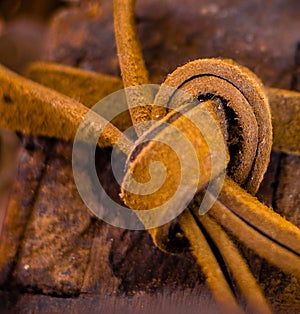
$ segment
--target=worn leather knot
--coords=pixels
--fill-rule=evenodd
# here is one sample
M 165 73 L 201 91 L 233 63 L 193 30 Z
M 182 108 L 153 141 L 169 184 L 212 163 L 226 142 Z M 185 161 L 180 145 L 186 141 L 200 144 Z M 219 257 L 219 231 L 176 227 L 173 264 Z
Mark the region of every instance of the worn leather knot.
M 156 95 L 152 109 L 152 119 L 162 121 L 154 124 L 150 130 L 140 137 L 136 144 L 139 149 L 134 149 L 130 157 L 128 168 L 122 187 L 122 197 L 126 205 L 133 209 L 148 210 L 160 206 L 161 210 L 168 211 L 164 203 L 168 202 L 173 194 L 177 193 L 182 182 L 182 176 L 189 176 L 185 185 L 195 185 L 194 194 L 196 194 L 227 167 L 228 174 L 251 194 L 255 194 L 268 166 L 272 144 L 272 129 L 270 109 L 262 83 L 251 71 L 230 60 L 220 59 L 200 59 L 189 63 L 175 70 L 164 82 Z M 152 194 L 141 193 L 141 189 L 136 189 L 135 193 L 129 192 L 134 190 L 135 178 L 145 183 L 154 179 L 149 173 L 149 167 L 153 161 L 160 162 L 167 168 L 167 175 L 163 184 Z M 180 214 L 174 207 L 180 205 L 185 200 L 181 193 L 175 202 L 171 202 L 168 206 L 173 213 Z M 179 139 L 178 131 L 193 145 L 193 151 Z M 190 157 L 188 168 L 194 167 L 193 171 L 183 173 L 183 162 Z M 222 150 L 226 150 L 228 154 L 226 161 L 222 159 Z M 156 224 L 145 221 L 147 229 Z M 199 170 L 199 177 L 194 179 L 193 175 Z M 173 136 L 173 140 L 169 140 L 165 144 L 166 139 Z M 174 146 L 178 147 L 178 151 L 174 152 Z M 208 135 L 213 138 L 209 143 Z M 213 148 L 212 141 L 218 147 Z M 210 169 L 217 163 L 216 169 Z M 215 124 L 211 129 L 214 118 Z M 223 134 L 222 141 L 219 134 Z M 191 199 L 187 199 L 186 206 Z M 175 214 L 169 216 L 175 218 Z M 195 154 L 196 158 L 191 158 Z

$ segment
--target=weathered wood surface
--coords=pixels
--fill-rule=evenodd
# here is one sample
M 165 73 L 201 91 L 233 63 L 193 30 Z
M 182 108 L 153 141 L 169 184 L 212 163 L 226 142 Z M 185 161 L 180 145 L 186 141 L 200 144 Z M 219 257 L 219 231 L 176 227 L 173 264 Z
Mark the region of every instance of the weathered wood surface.
M 147 232 L 122 230 L 91 218 L 77 191 L 72 174 L 71 159 L 72 144 L 52 139 L 22 137 L 18 174 L 13 186 L 0 246 L 0 303 L 16 313 L 94 313 L 98 312 L 109 313 L 154 313 L 158 312 L 182 313 L 215 312 L 216 308 L 204 283 L 203 274 L 188 251 L 179 255 L 168 255 L 155 248 Z M 300 66 L 298 42 L 300 42 L 300 4 L 298 0 L 266 1 L 207 1 L 172 1 L 137 1 L 138 31 L 153 82 L 161 82 L 165 76 L 178 66 L 192 59 L 210 56 L 229 57 L 247 66 L 260 76 L 265 84 L 269 86 L 300 90 Z M 115 75 L 119 74 L 118 62 L 115 49 L 110 1 L 82 1 L 82 7 L 67 10 L 55 17 L 52 23 L 46 55 L 48 59 L 70 65 Z M 300 227 L 300 197 L 299 193 L 300 157 L 273 152 L 269 170 L 259 192 L 259 198 Z M 300 309 L 300 283 L 241 247 L 255 275 L 276 312 L 295 313 Z M 109 152 L 103 150 L 99 155 L 99 168 L 107 186 L 113 193 L 117 193 L 110 180 Z

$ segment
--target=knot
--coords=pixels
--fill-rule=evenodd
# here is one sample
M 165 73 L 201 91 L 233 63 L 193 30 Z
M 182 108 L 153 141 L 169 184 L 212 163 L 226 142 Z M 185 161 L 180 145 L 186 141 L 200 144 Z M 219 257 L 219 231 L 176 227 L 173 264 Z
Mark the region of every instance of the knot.
M 169 75 L 164 84 L 188 93 L 200 100 L 220 100 L 219 102 L 215 101 L 214 109 L 226 140 L 230 156 L 230 161 L 228 167 L 228 173 L 236 182 L 244 187 L 250 193 L 255 195 L 269 163 L 270 154 L 272 143 L 272 132 L 271 115 L 267 97 L 262 83 L 256 75 L 248 69 L 230 60 L 224 59 L 211 59 L 202 59 L 196 60 L 176 69 L 173 73 Z M 153 118 L 159 119 L 167 113 L 164 108 L 155 106 L 153 110 Z M 157 99 L 163 96 L 158 94 Z
M 201 59 L 189 63 L 175 70 L 162 85 L 155 98 L 152 113 L 152 120 L 160 120 L 153 124 L 149 131 L 139 138 L 128 159 L 128 169 L 123 181 L 121 197 L 126 205 L 135 210 L 141 210 L 139 217 L 148 228 L 155 226 L 142 211 L 160 208 L 161 212 L 156 219 L 169 215 L 168 221 L 177 216 L 192 199 L 194 195 L 223 173 L 227 165 L 227 174 L 250 193 L 255 194 L 262 180 L 269 162 L 272 143 L 272 133 L 271 116 L 268 101 L 261 81 L 249 70 L 230 60 L 218 59 Z M 160 182 L 149 194 L 142 192 L 142 185 L 153 181 Z M 158 166 L 157 171 L 149 166 L 154 162 L 160 162 L 165 166 L 164 183 L 156 179 L 162 175 L 162 168 Z M 178 193 L 175 203 L 171 201 L 176 193 Z M 189 193 L 193 193 L 192 197 L 185 197 Z M 140 188 L 136 189 L 138 179 Z M 169 209 L 173 214 L 167 214 Z M 175 208 L 180 207 L 180 212 Z M 180 171 L 184 168 L 185 172 Z

